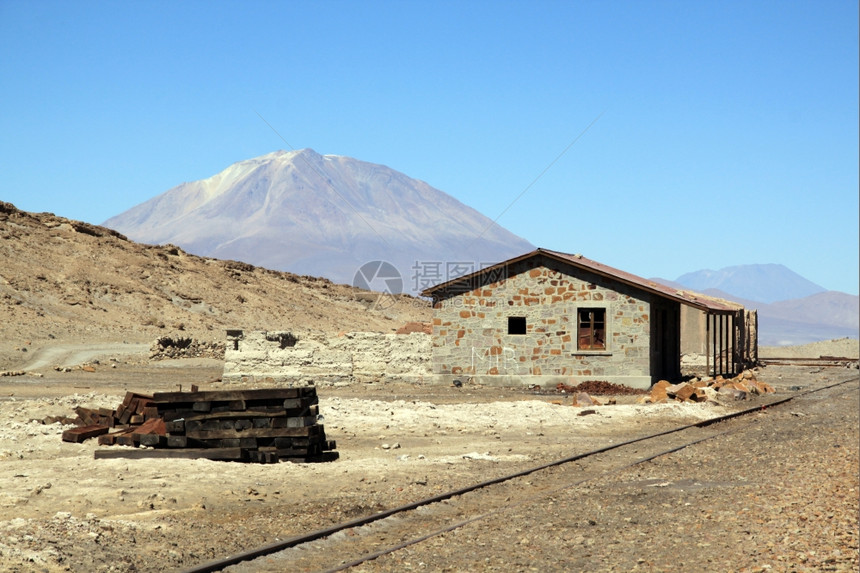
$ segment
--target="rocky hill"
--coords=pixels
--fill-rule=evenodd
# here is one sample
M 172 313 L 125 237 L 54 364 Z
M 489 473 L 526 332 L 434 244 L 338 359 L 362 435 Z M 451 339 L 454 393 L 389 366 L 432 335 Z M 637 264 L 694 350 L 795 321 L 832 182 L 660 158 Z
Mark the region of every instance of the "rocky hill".
M 358 270 L 369 261 L 388 261 L 399 271 L 403 291 L 415 293 L 434 284 L 532 250 L 534 246 L 442 191 L 388 167 L 342 156 L 319 154 L 309 148 L 297 151 L 279 151 L 233 164 L 221 172 L 203 180 L 183 183 L 103 223 L 137 241 L 153 244 L 173 243 L 194 254 L 239 260 L 269 268 L 326 277 L 337 282 L 352 284 Z
M 268 270 L 245 263 L 194 256 L 173 245 L 151 246 L 133 242 L 115 231 L 47 213 L 24 213 L 8 203 L 0 202 L 0 339 L 0 371 L 21 364 L 24 356 L 50 341 L 104 341 L 149 342 L 161 336 L 179 336 L 224 341 L 226 329 L 361 331 L 391 332 L 408 321 L 429 321 L 430 309 L 425 301 L 405 295 L 387 297 L 324 279 Z

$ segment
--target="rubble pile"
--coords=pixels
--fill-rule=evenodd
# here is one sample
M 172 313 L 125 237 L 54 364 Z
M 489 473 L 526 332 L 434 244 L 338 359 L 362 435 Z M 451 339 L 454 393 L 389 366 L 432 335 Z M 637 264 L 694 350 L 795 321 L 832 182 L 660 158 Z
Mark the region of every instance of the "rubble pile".
M 684 402 L 727 401 L 745 400 L 755 395 L 761 395 L 776 392 L 771 385 L 758 381 L 753 371 L 746 371 L 734 378 L 728 380 L 721 376 L 714 378 L 696 379 L 675 384 L 662 380 L 653 385 L 650 390 L 637 389 L 602 381 L 586 381 L 574 386 L 561 383 L 557 384 L 555 392 L 572 396 L 572 406 L 583 407 L 617 404 L 614 397 L 600 398 L 596 396 L 642 395 L 636 402 L 640 404 L 657 404 L 671 401 Z M 531 390 L 540 392 L 540 386 L 533 386 Z M 563 401 L 553 401 L 554 404 L 561 405 Z
M 616 384 L 605 381 L 592 380 L 582 382 L 574 386 L 571 386 L 560 383 L 556 386 L 556 390 L 561 393 L 574 394 L 584 392 L 594 395 L 631 395 L 648 394 L 647 390 L 635 388 L 626 385 Z
M 327 461 L 338 459 L 335 441 L 326 439 L 324 428 L 318 421 L 318 400 L 315 387 L 261 389 L 226 391 L 200 391 L 192 386 L 192 391 L 159 393 L 148 396 L 129 392 L 117 410 L 77 408 L 79 426 L 63 433 L 63 441 L 78 442 L 97 436 L 100 445 L 125 445 L 133 448 L 113 448 L 96 450 L 95 458 L 195 458 L 272 463 L 282 461 Z
M 757 380 L 754 372 L 749 370 L 729 380 L 721 376 L 714 378 L 697 379 L 673 385 L 667 381 L 662 380 L 653 385 L 649 394 L 640 398 L 637 402 L 642 404 L 653 403 L 664 403 L 670 400 L 682 402 L 688 401 L 697 402 L 703 402 L 709 400 L 745 400 L 754 395 L 761 395 L 775 392 L 774 388 L 768 384 Z
M 165 336 L 154 341 L 150 348 L 150 360 L 160 360 L 184 358 L 210 358 L 224 360 L 225 342 L 195 340 L 190 337 L 171 337 Z

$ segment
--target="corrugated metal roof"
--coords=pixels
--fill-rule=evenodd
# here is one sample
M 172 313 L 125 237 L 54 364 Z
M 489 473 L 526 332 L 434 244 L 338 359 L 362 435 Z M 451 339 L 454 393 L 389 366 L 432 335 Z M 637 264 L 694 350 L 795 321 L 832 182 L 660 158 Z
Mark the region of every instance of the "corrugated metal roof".
M 536 256 L 543 255 L 621 282 L 698 309 L 718 313 L 734 312 L 743 308 L 741 305 L 692 291 L 676 289 L 603 264 L 580 255 L 563 253 L 546 249 L 538 248 L 536 250 L 483 269 L 431 287 L 422 292 L 422 296 L 432 296 L 434 292 L 445 289 L 462 281 L 468 281 L 485 273 L 489 273 L 510 265 Z

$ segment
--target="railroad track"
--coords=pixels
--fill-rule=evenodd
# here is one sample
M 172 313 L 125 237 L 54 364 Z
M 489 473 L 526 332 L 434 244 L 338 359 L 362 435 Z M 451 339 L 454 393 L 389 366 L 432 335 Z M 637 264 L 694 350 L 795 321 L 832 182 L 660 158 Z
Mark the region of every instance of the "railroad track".
M 795 358 L 783 357 L 761 358 L 758 361 L 763 365 L 815 366 L 820 367 L 845 367 L 856 366 L 858 362 L 858 358 L 827 356 L 821 356 L 816 358 Z
M 840 382 L 802 392 L 737 412 L 647 435 L 567 457 L 374 514 L 294 537 L 188 569 L 185 573 L 202 573 L 228 570 L 232 573 L 296 571 L 341 571 L 476 522 L 522 506 L 536 503 L 561 491 L 683 449 L 742 429 L 758 421 L 753 415 L 804 396 L 856 381 L 859 377 L 853 376 Z M 719 422 L 750 416 L 746 425 L 718 426 Z M 344 560 L 343 555 L 354 556 Z

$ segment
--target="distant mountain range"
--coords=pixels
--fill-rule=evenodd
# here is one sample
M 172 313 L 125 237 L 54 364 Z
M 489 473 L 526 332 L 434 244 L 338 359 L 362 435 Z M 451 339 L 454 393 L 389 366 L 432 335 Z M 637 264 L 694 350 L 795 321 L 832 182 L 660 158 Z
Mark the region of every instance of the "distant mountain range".
M 398 269 L 403 292 L 417 292 L 429 286 L 534 249 L 532 244 L 495 224 L 490 219 L 443 192 L 388 167 L 341 156 L 321 155 L 310 149 L 295 151 L 280 151 L 233 164 L 225 170 L 202 181 L 184 183 L 104 222 L 104 226 L 117 230 L 135 241 L 153 244 L 173 243 L 196 255 L 238 260 L 272 269 L 328 278 L 334 282 L 353 284 L 357 277 L 365 286 L 384 291 L 397 284 L 382 265 L 362 266 L 371 261 L 387 261 Z
M 707 289 L 717 289 L 745 299 L 769 303 L 800 298 L 827 291 L 826 289 L 808 280 L 780 264 L 756 264 L 727 267 L 717 271 L 709 270 L 701 270 L 680 276 L 674 281 L 692 289 L 702 292 Z
M 703 270 L 685 274 L 673 281 L 658 278 L 653 280 L 681 289 L 685 288 L 736 302 L 749 309 L 757 309 L 759 318 L 759 344 L 763 346 L 795 345 L 818 341 L 848 337 L 857 339 L 860 332 L 860 297 L 836 291 L 828 291 L 782 265 L 774 264 L 730 266 L 719 271 Z

